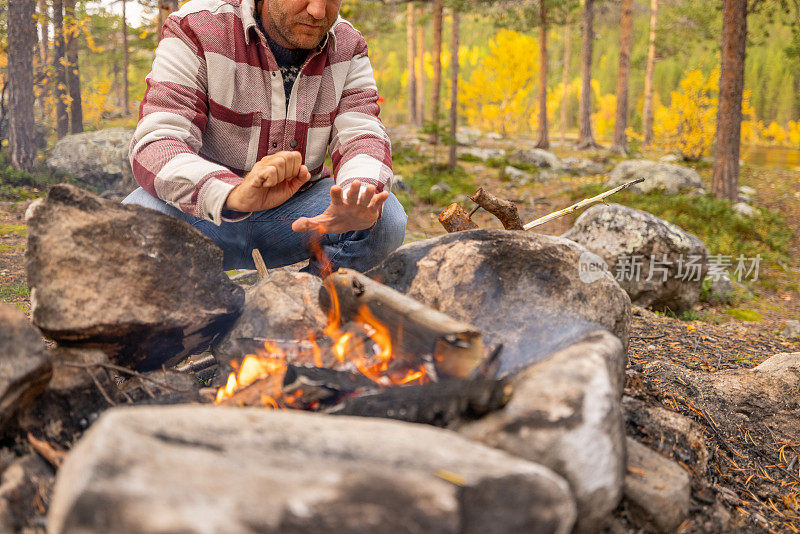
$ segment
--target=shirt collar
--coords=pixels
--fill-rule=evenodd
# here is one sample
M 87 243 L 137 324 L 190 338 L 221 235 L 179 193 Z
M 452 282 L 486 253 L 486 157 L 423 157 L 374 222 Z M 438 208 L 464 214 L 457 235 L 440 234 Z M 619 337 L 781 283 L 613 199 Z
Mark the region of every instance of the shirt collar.
M 257 25 L 255 17 L 255 4 L 256 0 L 241 0 L 241 16 L 244 32 L 245 43 L 250 45 L 250 30 Z M 334 30 L 337 25 L 343 20 L 339 15 L 336 20 L 320 44 L 316 47 L 315 51 L 321 51 L 330 40 L 331 45 L 331 49 L 335 51 L 336 47 L 336 36 Z

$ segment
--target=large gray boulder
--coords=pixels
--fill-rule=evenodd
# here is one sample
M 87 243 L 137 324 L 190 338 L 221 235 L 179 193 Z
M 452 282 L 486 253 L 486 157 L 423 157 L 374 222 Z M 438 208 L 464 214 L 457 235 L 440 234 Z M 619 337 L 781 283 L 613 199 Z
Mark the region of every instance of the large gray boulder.
M 52 368 L 49 356 L 46 352 L 42 337 L 38 330 L 32 326 L 23 313 L 13 305 L 0 301 L 0 430 L 13 417 L 17 410 L 29 402 L 45 388 L 51 376 Z
M 581 260 L 589 258 L 599 262 L 599 258 L 584 248 L 566 239 L 527 232 L 500 230 L 473 230 L 449 234 L 405 245 L 394 252 L 368 275 L 434 308 L 480 328 L 488 345 L 504 343 L 502 371 L 508 372 L 541 360 L 573 343 L 575 339 L 602 326 L 617 335 L 626 348 L 631 315 L 629 299 L 610 274 L 601 272 L 587 279 L 580 271 Z
M 542 149 L 534 148 L 520 148 L 510 153 L 508 157 L 509 161 L 512 165 L 519 164 L 541 168 L 554 169 L 560 169 L 562 165 L 557 156 L 550 152 Z
M 473 439 L 551 468 L 569 482 L 578 507 L 577 532 L 595 532 L 617 505 L 622 494 L 625 468 L 624 428 L 621 412 L 620 399 L 624 382 L 625 352 L 618 338 L 603 330 L 598 330 L 578 340 L 571 346 L 519 373 L 511 379 L 514 394 L 505 408 L 460 428 L 460 432 Z
M 626 160 L 621 162 L 613 169 L 605 186 L 610 187 L 615 187 L 639 178 L 645 178 L 644 182 L 631 186 L 630 191 L 647 193 L 656 190 L 660 190 L 667 194 L 673 195 L 685 190 L 705 190 L 699 175 L 695 170 L 675 164 L 645 160 Z
M 186 223 L 143 207 L 119 204 L 99 198 L 75 187 L 60 185 L 52 188 L 45 200 L 29 208 L 26 267 L 31 296 L 33 322 L 49 337 L 66 345 L 83 345 L 102 349 L 115 362 L 141 369 L 157 368 L 176 361 L 207 342 L 236 319 L 244 303 L 244 290 L 229 279 L 222 269 L 222 252 L 212 241 Z
M 55 171 L 68 173 L 99 190 L 123 194 L 129 193 L 137 187 L 128 156 L 129 148 L 134 130 L 121 128 L 112 128 L 66 136 L 57 142 L 46 162 L 49 168 Z
M 570 230 L 561 236 L 584 246 L 602 258 L 634 304 L 677 313 L 690 309 L 697 302 L 707 270 L 708 251 L 702 241 L 675 225 L 646 212 L 616 204 L 593 206 L 581 215 Z
M 318 295 L 322 284 L 320 278 L 309 274 L 282 270 L 272 270 L 268 279 L 262 280 L 247 290 L 245 298 L 245 305 L 241 315 L 230 330 L 215 347 L 214 354 L 223 363 L 238 359 L 258 348 L 264 342 L 252 341 L 256 339 L 300 340 L 308 339 L 310 334 L 319 339 L 327 322 L 325 314 L 319 305 Z
M 105 413 L 72 450 L 59 471 L 48 517 L 48 533 L 57 534 L 68 532 L 160 533 L 167 532 L 230 533 L 342 533 L 400 532 L 423 533 L 569 533 L 575 520 L 575 506 L 565 481 L 546 468 L 465 439 L 450 431 L 394 421 L 319 415 L 301 412 L 195 406 L 162 408 L 117 408 Z

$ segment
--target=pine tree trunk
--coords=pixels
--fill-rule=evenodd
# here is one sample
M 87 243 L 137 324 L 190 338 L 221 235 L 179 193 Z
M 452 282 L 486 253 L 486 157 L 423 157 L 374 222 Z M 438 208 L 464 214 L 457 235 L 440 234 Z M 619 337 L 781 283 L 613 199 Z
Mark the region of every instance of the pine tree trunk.
M 653 141 L 653 119 L 654 115 L 653 104 L 653 96 L 654 90 L 653 85 L 656 47 L 655 46 L 658 6 L 658 0 L 651 0 L 651 10 L 649 43 L 645 79 L 643 114 L 643 124 L 644 134 L 643 146 L 649 146 Z
M 65 0 L 65 19 L 64 23 L 66 35 L 66 55 L 67 61 L 66 74 L 71 102 L 70 103 L 70 132 L 73 134 L 83 132 L 83 120 L 81 92 L 78 57 L 78 41 L 76 36 L 77 30 L 74 12 L 75 8 L 75 0 Z
M 8 25 L 8 78 L 10 82 L 10 101 L 9 144 L 11 165 L 16 168 L 30 171 L 34 168 L 36 156 L 33 77 L 33 56 L 37 41 L 36 23 L 34 18 L 35 8 L 35 0 L 9 0 L 8 9 L 8 19 L 15 22 Z
M 179 9 L 178 0 L 159 0 L 158 4 L 159 8 L 158 21 L 158 41 L 160 42 L 164 23 L 169 15 Z
M 37 0 L 37 15 L 39 27 L 37 54 L 37 60 L 34 70 L 34 84 L 39 90 L 39 94 L 37 102 L 41 116 L 46 118 L 47 114 L 47 106 L 46 102 L 48 94 L 48 45 L 49 34 L 48 25 L 48 6 L 46 0 Z
M 571 51 L 570 43 L 571 29 L 571 24 L 566 24 L 565 28 L 564 47 L 562 74 L 562 82 L 563 92 L 560 111 L 561 133 L 561 140 L 562 146 L 566 146 L 567 114 L 569 75 Z
M 67 95 L 67 87 L 65 63 L 66 62 L 63 20 L 63 4 L 62 0 L 53 0 L 53 21 L 54 43 L 53 63 L 55 74 L 55 87 L 54 92 L 56 112 L 56 129 L 57 137 L 61 138 L 68 134 L 69 128 L 69 118 L 66 105 Z
M 442 69 L 441 61 L 442 45 L 443 19 L 443 0 L 435 0 L 433 10 L 433 61 L 434 75 L 432 93 L 433 106 L 432 113 L 432 120 L 435 124 L 431 140 L 434 144 L 438 144 L 438 133 L 440 106 L 440 100 Z
M 748 4 L 747 0 L 724 0 L 722 14 L 723 19 L 721 61 L 715 154 L 712 182 L 712 192 L 715 197 L 729 200 L 735 202 L 738 198 L 739 161 L 741 137 L 742 105 L 747 32 L 747 14 Z
M 48 9 L 47 0 L 38 0 L 39 26 L 40 33 L 39 38 L 39 57 L 40 65 L 45 66 L 48 62 L 48 50 L 49 28 L 48 16 L 47 9 Z
M 416 85 L 416 9 L 413 2 L 408 2 L 407 7 L 407 61 L 408 83 L 408 117 L 409 123 L 413 125 L 417 124 Z
M 627 153 L 628 147 L 626 131 L 627 127 L 628 99 L 629 87 L 630 59 L 632 44 L 633 18 L 633 0 L 623 0 L 621 7 L 620 28 L 620 43 L 619 66 L 616 93 L 616 112 L 614 138 L 611 151 L 623 155 Z
M 123 82 L 123 104 L 124 112 L 126 115 L 130 113 L 129 91 L 129 81 L 128 77 L 129 71 L 129 52 L 127 26 L 126 11 L 126 6 L 127 0 L 121 0 L 122 4 L 122 37 L 123 59 L 123 70 L 122 74 Z
M 449 148 L 448 166 L 451 170 L 457 166 L 457 144 L 456 139 L 458 115 L 458 96 L 459 62 L 460 20 L 460 13 L 455 9 L 453 9 L 452 31 L 451 42 L 451 72 L 450 70 L 451 82 L 450 117 L 450 134 L 451 144 Z
M 548 63 L 547 36 L 548 24 L 546 4 L 546 0 L 540 0 L 540 73 L 538 100 L 539 100 L 539 126 L 538 139 L 536 148 L 549 149 L 549 140 L 547 116 L 547 85 Z
M 416 59 L 417 63 L 416 85 L 417 83 L 417 119 L 419 127 L 424 127 L 426 118 L 425 109 L 426 77 L 424 67 L 425 35 L 425 28 L 421 20 L 423 15 L 423 9 L 421 6 L 417 15 Z
M 579 136 L 577 149 L 586 149 L 599 147 L 594 139 L 591 127 L 592 97 L 591 74 L 594 34 L 593 29 L 593 10 L 594 0 L 584 0 L 583 32 L 582 43 L 582 77 L 581 94 L 579 108 Z

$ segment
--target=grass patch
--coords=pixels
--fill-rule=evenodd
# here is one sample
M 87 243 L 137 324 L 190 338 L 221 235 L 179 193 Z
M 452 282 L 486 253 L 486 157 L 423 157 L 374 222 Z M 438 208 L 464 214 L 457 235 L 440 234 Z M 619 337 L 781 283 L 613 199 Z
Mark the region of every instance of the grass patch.
M 392 161 L 393 165 L 403 165 L 413 163 L 418 163 L 424 161 L 425 157 L 420 152 L 419 148 L 410 145 L 399 143 L 394 143 L 392 147 Z
M 12 245 L 0 244 L 0 253 L 12 252 L 13 251 L 20 250 L 24 250 L 25 246 L 24 244 L 16 244 Z
M 483 160 L 473 154 L 467 153 L 463 153 L 458 156 L 458 160 L 463 162 L 474 163 L 483 163 Z
M 42 164 L 33 172 L 29 172 L 17 169 L 11 166 L 7 151 L 3 150 L 0 154 L 0 201 L 23 201 L 39 197 L 49 187 L 58 183 L 69 183 L 87 188 L 86 184 L 81 184 L 71 176 L 59 173 L 54 173 Z
M 726 313 L 735 319 L 743 321 L 755 322 L 759 322 L 763 319 L 762 314 L 756 311 L 738 308 L 732 308 L 726 311 Z
M 23 237 L 27 236 L 27 229 L 26 225 L 16 225 L 4 224 L 0 226 L 0 237 L 9 236 L 13 235 Z
M 30 290 L 25 284 L 4 284 L 0 286 L 0 300 L 7 301 L 13 301 L 20 298 L 28 298 L 30 295 Z
M 457 195 L 469 195 L 474 193 L 475 187 L 473 179 L 464 169 L 458 166 L 453 169 L 448 169 L 446 164 L 429 164 L 421 167 L 413 171 L 406 179 L 407 183 L 412 187 L 413 194 L 401 192 L 396 196 L 406 208 L 415 201 L 414 196 L 420 201 L 437 206 L 444 206 L 451 203 Z M 446 187 L 431 191 L 438 183 Z
M 712 255 L 720 254 L 733 257 L 734 263 L 739 254 L 751 259 L 760 254 L 763 262 L 787 261 L 792 237 L 792 228 L 779 213 L 764 208 L 760 209 L 761 217 L 743 218 L 733 211 L 729 202 L 709 196 L 665 195 L 658 191 L 645 194 L 623 191 L 614 195 L 610 201 L 648 212 L 679 226 L 702 240 Z M 606 189 L 602 184 L 589 184 L 576 189 L 572 196 L 574 201 L 597 195 Z

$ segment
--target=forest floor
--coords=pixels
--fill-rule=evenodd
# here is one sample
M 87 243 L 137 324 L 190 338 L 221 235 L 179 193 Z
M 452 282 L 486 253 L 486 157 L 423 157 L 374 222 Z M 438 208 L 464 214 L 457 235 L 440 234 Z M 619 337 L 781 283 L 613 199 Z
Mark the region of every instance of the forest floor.
M 691 312 L 677 317 L 647 312 L 634 314 L 629 355 L 629 369 L 656 360 L 665 360 L 692 371 L 718 372 L 723 370 L 752 368 L 778 352 L 800 352 L 800 341 L 781 337 L 778 333 L 787 320 L 800 318 L 800 194 L 798 187 L 800 171 L 760 168 L 744 166 L 740 183 L 757 189 L 754 205 L 766 208 L 779 216 L 777 227 L 789 232 L 784 249 L 776 252 L 763 245 L 769 261 L 762 262 L 758 280 L 743 282 L 744 288 L 730 304 L 699 303 Z M 474 205 L 466 196 L 481 186 L 501 197 L 512 199 L 518 204 L 522 219 L 526 222 L 574 203 L 583 189 L 601 184 L 606 176 L 563 176 L 524 185 L 502 177 L 503 162 L 460 161 L 456 173 L 432 165 L 432 149 L 426 145 L 397 147 L 395 157 L 395 172 L 412 186 L 446 184 L 447 193 L 433 198 L 419 188 L 401 196 L 409 215 L 407 242 L 444 234 L 437 217 L 442 208 L 451 201 L 459 201 L 468 211 Z M 733 482 L 729 485 L 745 505 L 731 506 L 732 528 L 736 531 L 800 532 L 800 485 L 790 477 L 776 481 L 746 469 L 734 470 L 720 460 L 715 460 Z M 0 203 L 0 300 L 14 303 L 29 315 L 30 311 L 30 292 L 26 283 L 24 256 L 27 231 L 23 214 L 31 200 Z M 703 532 L 707 526 L 709 507 L 702 508 L 704 484 L 693 485 L 693 513 L 681 528 L 680 532 Z M 576 217 L 569 215 L 538 228 L 542 234 L 560 235 L 571 227 Z M 578 153 L 557 146 L 553 151 L 560 157 L 577 156 L 613 163 L 604 152 Z M 778 466 L 783 456 L 768 437 L 762 436 L 764 442 L 759 453 L 773 459 Z M 480 211 L 473 216 L 476 223 L 483 228 L 501 228 L 499 222 L 487 213 Z M 697 168 L 706 184 L 710 184 L 710 166 L 701 164 Z M 770 499 L 750 499 L 741 487 Z M 446 159 L 446 149 L 439 147 L 437 157 L 439 163 Z M 628 393 L 643 385 L 631 382 L 629 376 Z M 699 221 L 699 225 L 714 225 L 715 220 Z M 720 437 L 709 429 L 708 434 L 711 441 Z M 651 160 L 663 154 L 644 154 Z M 620 520 L 624 523 L 625 510 L 620 510 Z M 736 243 L 737 236 L 725 236 Z M 799 442 L 793 445 L 800 452 Z

